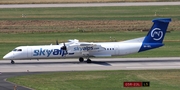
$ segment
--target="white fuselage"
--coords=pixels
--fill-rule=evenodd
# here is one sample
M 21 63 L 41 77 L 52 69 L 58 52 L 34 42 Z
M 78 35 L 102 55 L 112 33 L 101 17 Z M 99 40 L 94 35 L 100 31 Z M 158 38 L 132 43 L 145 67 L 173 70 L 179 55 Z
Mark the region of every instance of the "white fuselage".
M 116 42 L 107 42 L 105 43 L 94 43 L 92 44 L 100 45 L 104 48 L 102 49 L 92 48 L 91 46 L 87 47 L 79 47 L 78 45 L 70 48 L 70 49 L 67 54 L 65 51 L 61 50 L 62 44 L 60 45 L 51 45 L 33 46 L 22 46 L 15 48 L 17 49 L 16 51 L 12 51 L 10 52 L 3 58 L 12 60 L 21 59 L 42 59 L 59 58 L 64 58 L 81 57 L 105 57 L 110 56 L 125 55 L 133 53 L 137 53 L 139 50 L 142 44 L 142 43 L 138 42 L 140 43 Z M 21 49 L 21 51 L 18 51 L 18 49 Z M 87 51 L 90 49 L 92 51 Z

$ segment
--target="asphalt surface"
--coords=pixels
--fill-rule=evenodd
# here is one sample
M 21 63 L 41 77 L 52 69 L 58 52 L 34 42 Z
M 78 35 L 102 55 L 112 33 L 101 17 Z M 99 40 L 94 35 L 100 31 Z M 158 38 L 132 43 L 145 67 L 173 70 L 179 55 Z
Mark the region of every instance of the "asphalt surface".
M 180 2 L 136 2 L 134 3 L 83 3 L 67 4 L 16 4 L 4 5 L 0 5 L 0 8 L 40 8 L 55 7 L 95 7 L 110 6 L 155 6 L 170 5 L 180 5 Z
M 178 57 L 173 57 L 169 58 L 167 57 L 165 58 L 90 58 L 93 60 L 92 63 L 87 63 L 85 62 L 81 63 L 77 60 L 79 59 L 52 59 L 42 60 L 40 59 L 39 61 L 35 60 L 14 60 L 16 64 L 12 64 L 11 65 L 10 60 L 1 60 L 0 63 L 0 71 L 3 72 L 40 72 L 59 71 L 83 71 L 102 70 L 142 70 L 161 69 L 180 69 L 180 58 Z

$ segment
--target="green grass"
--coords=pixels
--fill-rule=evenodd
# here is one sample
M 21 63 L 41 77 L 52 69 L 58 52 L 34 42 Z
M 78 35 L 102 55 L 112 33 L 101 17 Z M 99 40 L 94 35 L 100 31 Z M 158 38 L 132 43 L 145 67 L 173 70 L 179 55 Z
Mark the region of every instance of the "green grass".
M 170 17 L 174 19 L 180 19 L 179 14 L 180 14 L 179 7 L 180 6 L 138 6 L 140 7 L 134 6 L 129 6 L 127 7 L 82 7 L 84 8 L 79 7 L 75 7 L 71 8 L 72 7 L 66 8 L 20 8 L 4 9 L 0 9 L 1 13 L 0 14 L 0 20 L 152 20 L 153 18 L 160 17 Z M 26 15 L 26 18 L 22 18 L 22 14 Z M 156 11 L 157 15 L 158 16 L 154 16 Z
M 32 88 L 36 90 L 119 90 L 123 89 L 127 90 L 131 89 L 136 90 L 179 90 L 180 86 L 180 74 L 180 70 L 132 70 L 120 70 L 116 71 L 93 71 L 87 72 L 89 71 L 79 72 L 61 72 L 41 74 L 22 76 L 14 77 L 6 79 L 9 81 L 14 82 L 17 84 L 25 86 Z M 122 83 L 126 81 L 149 81 L 150 83 L 150 87 L 130 88 L 124 88 Z
M 47 4 L 56 3 L 54 4 L 61 3 L 99 3 L 102 2 L 100 3 L 115 2 L 167 2 L 180 1 L 178 0 L 1 0 L 0 3 L 1 4 Z
M 164 18 L 162 17 L 172 18 L 172 22 L 171 22 L 169 30 L 179 30 L 180 26 L 178 25 L 180 24 L 179 20 L 180 10 L 179 6 L 139 6 L 141 7 L 133 6 L 129 6 L 127 7 L 78 7 L 70 8 L 72 7 L 66 8 L 18 8 L 4 9 L 0 9 L 1 13 L 0 14 L 0 32 L 7 32 L 14 31 L 14 33 L 18 32 L 19 34 L 22 30 L 22 33 L 28 33 L 34 30 L 34 32 L 37 31 L 44 32 L 48 31 L 49 32 L 75 32 L 79 30 L 90 31 L 90 32 L 97 31 L 121 31 L 125 30 L 127 31 L 148 30 L 147 26 L 151 24 L 151 20 L 155 18 Z M 26 17 L 22 17 L 22 14 L 26 15 L 24 16 Z M 94 25 L 93 22 L 97 22 Z M 155 17 L 155 13 L 156 11 L 156 15 Z M 132 21 L 133 23 L 130 22 Z

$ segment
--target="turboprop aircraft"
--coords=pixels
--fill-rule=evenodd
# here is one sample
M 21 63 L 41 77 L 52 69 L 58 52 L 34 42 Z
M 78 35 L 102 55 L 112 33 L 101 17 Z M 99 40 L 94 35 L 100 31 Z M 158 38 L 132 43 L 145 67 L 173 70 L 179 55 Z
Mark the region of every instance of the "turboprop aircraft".
M 78 42 L 80 41 L 76 39 L 72 40 L 68 40 L 70 41 L 64 43 L 60 43 L 60 45 L 57 41 L 57 45 L 49 45 L 29 46 L 21 46 L 17 47 L 13 50 L 4 56 L 3 59 L 10 60 L 12 64 L 16 63 L 12 60 L 20 60 L 20 59 L 24 60 L 29 59 L 51 59 L 55 58 L 59 59 L 60 58 L 79 58 L 79 61 L 82 62 L 84 61 L 84 58 L 87 58 L 87 63 L 89 63 L 91 62 L 90 57 L 106 57 L 115 56 L 124 55 L 141 52 L 144 51 L 160 47 L 164 45 L 163 42 L 164 37 L 170 21 L 172 20 L 169 18 L 161 18 L 159 19 L 155 19 L 151 21 L 154 22 L 154 23 L 146 36 L 129 40 L 118 42 L 95 42 L 97 43 L 89 42 Z

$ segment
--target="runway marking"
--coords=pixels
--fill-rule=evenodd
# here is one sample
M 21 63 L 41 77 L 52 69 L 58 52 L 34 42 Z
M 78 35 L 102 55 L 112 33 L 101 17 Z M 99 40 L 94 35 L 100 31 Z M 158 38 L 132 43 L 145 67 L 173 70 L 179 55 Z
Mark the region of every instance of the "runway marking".
M 47 7 L 45 8 L 50 7 L 95 7 L 110 6 L 156 6 L 171 5 L 180 5 L 180 2 L 137 2 L 133 3 L 133 2 L 131 3 L 83 3 L 67 4 L 16 4 L 4 5 L 0 5 L 0 8 L 42 8 Z
M 172 68 L 180 68 L 180 66 L 155 66 L 157 67 L 151 66 L 146 67 L 142 66 L 144 67 L 125 67 L 128 68 L 146 68 L 150 69 L 151 68 L 156 68 L 154 69 L 159 68 L 169 69 Z

